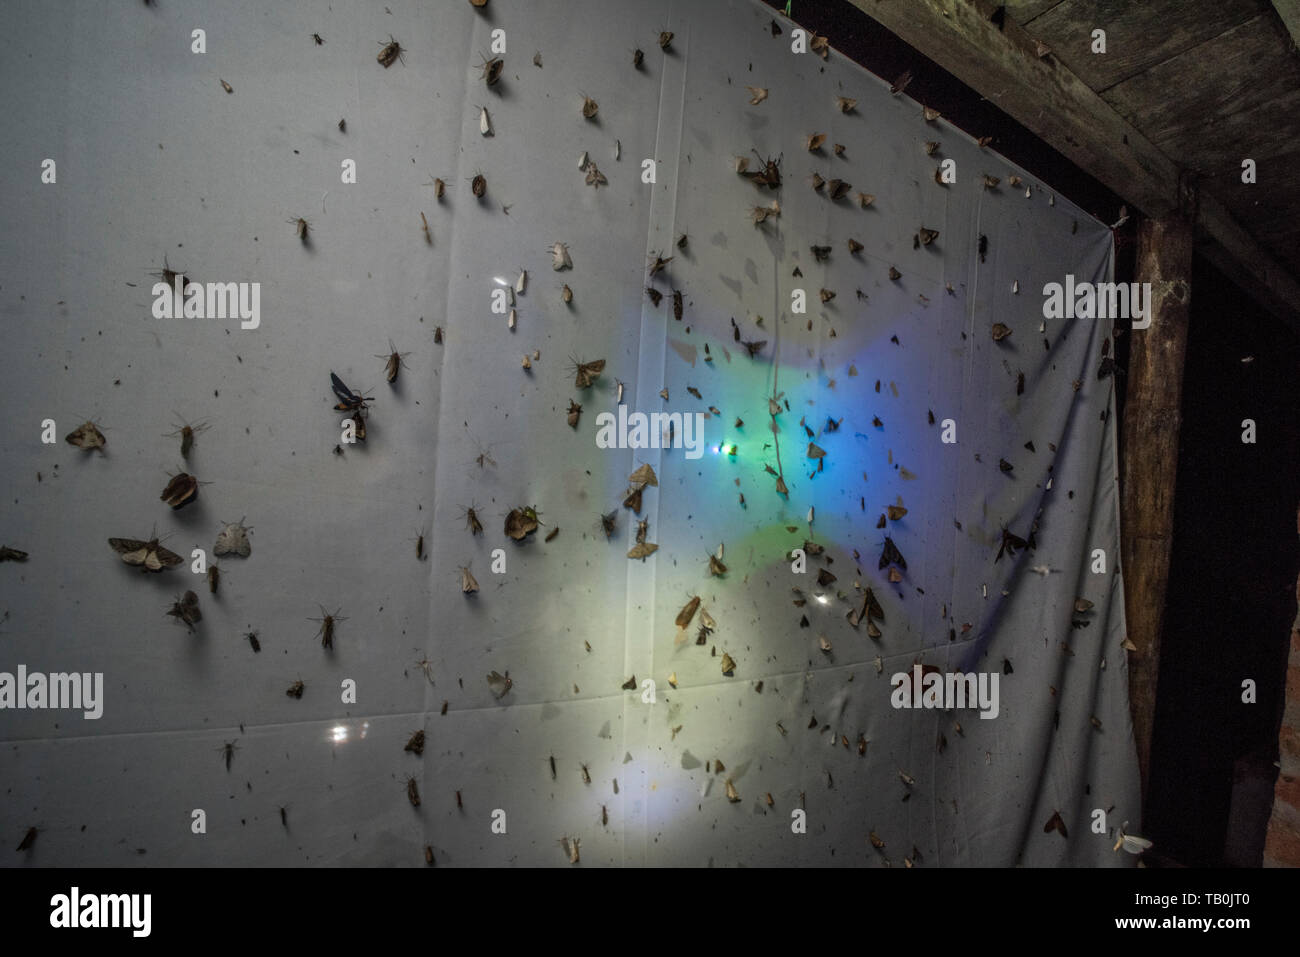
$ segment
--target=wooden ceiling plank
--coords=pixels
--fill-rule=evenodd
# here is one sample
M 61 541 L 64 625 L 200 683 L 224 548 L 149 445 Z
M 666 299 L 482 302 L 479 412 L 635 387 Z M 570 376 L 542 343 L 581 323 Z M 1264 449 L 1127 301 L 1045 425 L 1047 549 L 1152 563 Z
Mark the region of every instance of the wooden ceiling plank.
M 1176 210 L 1179 167 L 1055 57 L 1037 58 L 1033 39 L 1013 20 L 1007 20 L 1002 31 L 988 20 L 995 6 L 986 0 L 848 0 L 859 9 L 986 98 L 1100 182 L 1154 219 Z M 1268 308 L 1300 329 L 1300 284 L 1235 221 L 1225 205 L 1210 194 L 1202 194 L 1199 224 L 1216 244 L 1207 247 L 1206 254 L 1232 264 L 1231 273 Z
M 1203 176 L 1223 174 L 1231 170 L 1239 176 L 1241 160 L 1252 157 L 1259 166 L 1268 161 L 1276 165 L 1279 158 L 1300 150 L 1300 124 L 1293 119 L 1300 116 L 1300 85 L 1282 97 L 1231 114 L 1188 125 L 1166 135 L 1151 137 L 1156 145 L 1168 155 L 1182 158 L 1186 166 Z M 1300 167 L 1293 167 L 1289 174 L 1294 178 Z
M 1293 45 L 1293 50 L 1300 45 L 1300 0 L 1272 0 L 1272 4 L 1292 39 Z
M 1055 54 L 1097 93 L 1154 66 L 1197 47 L 1265 12 L 1268 0 L 1189 0 L 1137 3 L 1132 0 L 1070 0 L 1043 13 L 1027 27 L 1029 33 L 1051 46 Z M 1091 53 L 1091 32 L 1098 27 L 1106 31 L 1107 51 L 1104 55 Z

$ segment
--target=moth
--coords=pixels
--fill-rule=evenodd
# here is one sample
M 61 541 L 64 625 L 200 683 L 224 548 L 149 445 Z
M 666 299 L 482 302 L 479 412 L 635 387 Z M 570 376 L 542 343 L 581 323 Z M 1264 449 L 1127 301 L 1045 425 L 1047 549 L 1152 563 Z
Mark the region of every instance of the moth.
M 608 513 L 605 513 L 600 516 L 600 527 L 607 539 L 611 538 L 616 529 L 617 512 L 615 510 Z
M 732 675 L 736 666 L 734 659 L 728 654 L 724 652 L 721 662 L 721 671 L 723 675 L 728 676 Z
M 300 217 L 287 220 L 288 223 L 295 226 L 295 232 L 303 245 L 308 245 L 311 226 L 310 222 Z
M 215 562 L 208 567 L 207 577 L 210 593 L 216 594 L 218 590 L 220 578 L 220 568 Z
M 471 594 L 476 593 L 479 589 L 478 583 L 470 571 L 468 566 L 460 566 L 460 572 L 461 590 L 463 594 Z
M 12 548 L 8 546 L 0 546 L 0 562 L 7 561 L 12 561 L 25 562 L 28 556 L 27 552 Z
M 582 778 L 585 784 L 591 784 L 591 779 L 588 768 L 589 767 L 585 764 L 580 765 Z
M 630 559 L 643 559 L 654 553 L 659 548 L 658 544 L 641 542 L 636 544 L 628 551 L 627 556 Z
M 769 89 L 751 86 L 746 87 L 751 96 L 749 103 L 752 105 L 758 105 L 768 97 Z
M 634 50 L 633 57 L 633 68 L 639 70 L 643 63 L 644 54 L 641 49 L 638 48 Z
M 931 156 L 935 154 L 941 145 L 940 141 L 926 141 L 924 145 L 925 154 Z
M 934 109 L 927 106 L 923 106 L 923 117 L 926 122 L 934 122 L 941 116 L 940 111 Z
M 606 360 L 601 359 L 588 362 L 576 361 L 574 365 L 576 388 L 589 388 L 599 376 L 605 367 Z
M 850 237 L 847 242 L 848 248 L 851 255 L 855 255 L 864 248 L 863 244 Z
M 897 94 L 903 92 L 913 78 L 912 71 L 908 69 L 901 74 L 890 86 L 890 94 Z
M 820 191 L 824 188 L 826 180 L 819 174 L 821 173 L 814 172 L 811 176 L 809 181 L 814 191 Z
M 480 120 L 479 124 L 480 132 L 483 137 L 494 136 L 493 128 L 488 110 L 484 107 L 479 107 L 480 111 Z
M 710 554 L 708 562 L 709 566 L 709 571 L 712 576 L 719 577 L 726 574 L 728 570 L 726 565 L 716 555 Z
M 637 544 L 644 544 L 648 533 L 648 519 L 643 519 L 638 521 L 638 525 L 635 537 Z
M 836 295 L 834 291 L 823 288 L 819 290 L 819 296 L 822 303 L 825 304 L 834 299 Z
M 423 211 L 421 211 L 422 228 L 427 244 L 432 245 L 432 239 L 430 229 L 425 215 Z
M 487 59 L 480 54 L 481 64 L 481 68 L 480 78 L 484 80 L 486 85 L 490 87 L 494 86 L 499 80 L 504 68 L 504 61 L 500 58 Z
M 993 138 L 992 136 L 982 136 L 977 139 L 977 145 L 981 148 L 985 148 L 992 142 Z
M 555 271 L 561 271 L 574 268 L 567 244 L 556 241 L 549 247 L 552 255 L 552 266 Z
M 921 245 L 930 246 L 939 235 L 939 231 L 930 229 L 921 226 L 917 235 Z
M 346 118 L 341 118 L 338 123 L 338 128 L 341 133 L 346 133 Z
M 387 381 L 391 384 L 397 381 L 401 368 L 405 367 L 404 357 L 410 354 L 409 352 L 399 353 L 390 338 L 389 343 L 390 350 L 389 354 L 378 354 L 374 357 L 386 359 L 385 372 Z
M 321 627 L 317 633 L 321 638 L 321 643 L 323 648 L 332 650 L 335 627 L 338 622 L 348 619 L 339 615 L 340 608 L 333 613 L 327 613 L 323 605 L 319 607 L 322 612 L 322 618 L 307 619 L 321 622 Z
M 313 39 L 316 45 L 321 45 L 325 42 L 319 33 L 314 33 L 310 35 L 312 40 Z
M 202 615 L 199 608 L 197 595 L 192 591 L 186 591 L 182 598 L 173 603 L 167 615 L 174 617 L 185 624 L 190 633 L 194 632 L 194 624 L 202 620 Z
M 414 753 L 418 756 L 422 756 L 425 743 L 425 732 L 421 729 L 413 733 L 404 748 L 405 751 L 409 751 Z
M 664 269 L 675 257 L 669 257 L 665 259 L 656 252 L 651 255 L 652 262 L 650 269 L 649 276 L 652 278 Z
M 1128 853 L 1138 855 L 1151 848 L 1154 844 L 1149 840 L 1136 836 L 1127 834 L 1124 829 L 1127 825 L 1127 820 L 1118 830 L 1118 837 L 1113 849 L 1117 853 L 1121 848 Z M 34 835 L 34 828 L 29 831 L 29 835 Z
M 677 290 L 673 290 L 672 295 L 673 304 L 672 309 L 674 316 L 677 321 L 681 321 L 683 316 L 683 297 L 681 292 Z
M 877 834 L 874 830 L 869 832 L 869 840 L 873 847 L 878 850 L 883 850 L 885 847 L 885 843 Z
M 441 326 L 437 326 L 435 330 L 434 339 L 434 344 L 443 344 L 443 331 Z
M 658 39 L 658 43 L 662 51 L 667 52 L 669 48 L 674 35 L 672 32 L 664 31 L 659 33 Z
M 830 179 L 827 184 L 829 188 L 828 195 L 831 200 L 839 200 L 848 194 L 851 190 L 851 184 L 839 179 Z
M 562 301 L 566 304 L 571 304 L 573 297 L 573 290 L 566 284 L 562 285 L 561 295 Z
M 814 33 L 810 39 L 809 48 L 814 52 L 818 54 L 825 60 L 828 58 L 829 48 L 829 41 L 827 37 L 818 35 Z
M 584 118 L 590 120 L 594 119 L 598 112 L 598 104 L 591 98 L 582 93 L 583 99 L 581 109 L 581 113 Z
M 78 448 L 87 451 L 98 449 L 102 450 L 106 444 L 106 440 L 102 433 L 94 422 L 87 421 L 65 437 L 65 441 Z
M 172 433 L 167 433 L 164 437 L 171 437 L 179 435 L 181 439 L 180 451 L 183 458 L 187 459 L 193 446 L 195 435 L 199 432 L 206 430 L 208 426 L 206 422 L 200 422 L 192 425 L 182 419 L 181 423 Z
M 810 152 L 818 152 L 827 138 L 827 134 L 821 133 L 816 133 L 808 136 L 805 141 L 806 149 Z
M 995 322 L 991 328 L 991 336 L 994 341 L 1001 341 L 1012 334 L 1012 330 L 1007 326 L 1000 322 Z
M 986 235 L 981 234 L 978 239 L 978 251 L 980 262 L 983 263 L 986 261 L 986 257 L 988 246 L 988 240 Z
M 172 477 L 158 498 L 166 503 L 174 510 L 180 509 L 196 500 L 199 489 L 199 483 L 196 477 L 182 471 Z
M 684 629 L 688 627 L 701 603 L 701 598 L 694 595 L 680 611 L 675 620 L 678 628 Z
M 854 109 L 858 101 L 855 99 L 841 96 L 836 98 L 837 108 L 844 114 L 850 114 Z
M 998 552 L 995 558 L 995 564 L 1001 557 L 1005 553 L 1014 558 L 1017 549 L 1023 549 L 1029 546 L 1027 541 L 1011 533 L 1009 529 L 1003 528 Z
M 646 292 L 648 297 L 651 301 L 653 306 L 658 307 L 663 297 L 662 293 L 652 287 L 646 287 Z
M 424 536 L 423 529 L 417 532 L 415 551 L 417 559 L 417 561 L 422 561 L 424 556 Z
M 471 532 L 472 535 L 482 533 L 483 529 L 477 514 L 476 507 L 472 505 L 463 509 L 467 527 Z
M 506 517 L 504 529 L 506 535 L 516 541 L 521 541 L 528 535 L 536 531 L 539 525 L 538 514 L 535 507 L 516 507 L 510 511 Z
M 1058 811 L 1055 811 L 1044 826 L 1044 833 L 1049 833 L 1054 830 L 1059 832 L 1063 838 L 1068 839 L 1068 832 L 1064 821 Z
M 332 390 L 339 401 L 334 407 L 336 411 L 340 411 L 360 413 L 366 410 L 367 403 L 373 400 L 351 390 L 332 370 L 330 374 Z
M 774 199 L 767 207 L 757 206 L 751 207 L 751 219 L 755 225 L 761 224 L 769 218 L 779 217 L 781 210 L 780 203 Z
M 884 545 L 878 566 L 879 569 L 885 569 L 889 564 L 894 564 L 905 571 L 907 567 L 906 563 L 901 553 L 891 538 L 886 536 Z
M 217 749 L 223 757 L 228 772 L 230 769 L 234 752 L 240 748 L 234 741 L 227 742 Z
M 830 245 L 822 246 L 812 245 L 810 248 L 816 262 L 825 262 L 829 257 L 831 250 Z
M 406 791 L 408 799 L 411 805 L 418 808 L 420 805 L 420 796 L 416 777 L 408 777 L 406 781 Z
M 225 523 L 219 532 L 214 547 L 214 553 L 218 556 L 229 554 L 235 554 L 245 558 L 251 554 L 251 545 L 248 539 L 248 533 L 252 528 L 243 525 L 243 517 L 240 521 L 235 523 Z
M 576 428 L 579 423 L 580 416 L 583 409 L 581 405 L 572 400 L 570 400 L 568 409 L 566 415 L 567 424 L 571 427 Z
M 377 61 L 386 69 L 399 59 L 401 59 L 404 66 L 404 48 L 391 35 L 388 43 L 379 42 L 382 48 L 377 57 Z
M 983 173 L 982 178 L 983 186 L 987 189 L 994 189 L 1000 184 L 1000 178 L 988 175 Z
M 233 94 L 233 89 L 230 84 L 225 81 L 224 79 L 220 79 L 221 85 L 225 91 L 229 94 Z
M 726 796 L 731 803 L 737 803 L 742 800 L 734 786 L 732 781 L 729 777 L 725 783 Z
M 472 193 L 475 197 L 480 199 L 484 197 L 486 192 L 486 180 L 482 173 L 477 173 L 471 180 L 471 189 Z
M 757 186 L 765 186 L 773 190 L 780 188 L 782 180 L 780 170 L 783 154 L 774 160 L 770 156 L 765 159 L 754 151 L 762 167 L 759 171 L 748 172 L 748 160 L 745 158 L 738 171 Z
M 182 564 L 184 560 L 177 554 L 161 546 L 156 536 L 147 542 L 137 540 L 118 538 L 107 539 L 111 548 L 122 556 L 122 560 L 128 564 L 141 567 L 145 571 L 159 572 L 166 568 Z
M 251 630 L 246 632 L 244 637 L 250 642 L 250 645 L 255 653 L 260 653 L 261 648 L 259 636 L 257 631 Z
M 303 681 L 297 680 L 286 689 L 286 695 L 300 700 L 305 690 L 305 686 Z
M 558 526 L 552 530 L 544 539 L 546 542 L 550 542 L 555 539 L 558 535 L 560 531 Z

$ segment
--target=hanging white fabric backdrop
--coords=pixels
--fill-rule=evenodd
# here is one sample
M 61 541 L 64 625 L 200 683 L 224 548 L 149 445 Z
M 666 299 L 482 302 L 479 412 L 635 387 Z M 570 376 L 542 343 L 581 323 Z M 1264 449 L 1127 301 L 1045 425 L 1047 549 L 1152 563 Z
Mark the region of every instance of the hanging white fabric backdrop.
M 13 844 L 36 825 L 37 845 L 5 865 L 422 864 L 429 844 L 439 865 L 569 865 L 560 838 L 579 838 L 582 865 L 1110 865 L 1132 862 L 1089 826 L 1096 807 L 1140 834 L 1137 777 L 1128 711 L 1118 539 L 1112 379 L 1096 376 L 1110 322 L 1042 319 L 1044 283 L 1111 278 L 1110 232 L 1044 185 L 840 56 L 792 53 L 792 24 L 749 0 L 526 3 L 336 3 L 332 7 L 172 1 L 160 5 L 7 3 L 0 10 L 0 68 L 13 112 L 0 136 L 5 228 L 0 251 L 6 390 L 1 542 L 31 554 L 0 569 L 0 671 L 104 673 L 103 717 L 58 710 L 0 710 L 0 834 Z M 164 259 L 198 282 L 260 282 L 260 321 L 153 318 L 150 286 Z M 998 714 L 892 708 L 889 678 L 915 664 L 999 675 Z M 597 414 L 617 409 L 618 382 L 629 412 L 705 412 L 705 452 L 598 448 Z M 226 558 L 218 596 L 189 571 L 188 557 L 241 515 L 252 528 L 249 558 Z M 341 453 L 329 372 L 374 396 L 367 441 Z M 105 542 L 156 529 L 188 564 L 155 576 L 127 567 Z M 659 475 L 642 505 L 655 555 L 629 562 L 637 518 L 621 506 L 630 472 L 647 461 Z M 196 504 L 172 513 L 157 494 L 182 467 L 204 481 Z M 782 159 L 780 191 L 756 187 L 734 170 L 752 152 Z M 867 587 L 885 612 L 879 641 L 845 620 Z M 194 635 L 164 613 L 186 587 L 198 591 L 203 618 Z M 538 507 L 542 528 L 521 545 L 502 534 L 507 511 Z M 89 417 L 103 426 L 107 454 L 79 452 L 62 438 Z M 698 646 L 699 612 L 679 644 L 674 617 L 697 594 L 717 628 Z M 181 418 L 208 421 L 186 465 L 170 432 Z M 512 331 L 491 297 L 528 270 Z M 505 71 L 490 90 L 476 68 L 503 29 Z M 1035 547 L 994 562 L 1003 527 L 1025 539 L 1036 521 Z M 887 534 L 907 563 L 897 584 L 877 564 Z M 322 607 L 342 610 L 330 654 L 315 636 Z M 594 388 L 575 389 L 573 360 L 607 362 Z M 382 378 L 388 340 L 409 356 L 395 388 Z M 808 539 L 825 546 L 797 576 L 787 553 Z M 812 173 L 853 184 L 841 201 L 811 188 Z M 407 51 L 389 70 L 375 60 L 391 33 Z M 776 199 L 781 215 L 756 228 L 750 208 Z M 578 165 L 584 151 L 609 182 L 593 189 Z M 566 242 L 574 268 L 554 273 L 549 249 Z M 484 679 L 494 669 L 514 682 L 499 701 Z M 417 728 L 427 732 L 422 758 L 402 749 Z M 956 183 L 936 184 L 935 166 L 954 159 Z M 597 518 L 617 509 L 617 532 L 606 542 Z M 465 506 L 475 506 L 485 533 L 469 534 Z M 576 429 L 565 423 L 570 399 L 584 406 Z M 674 258 L 650 283 L 654 251 Z M 57 422 L 56 443 L 40 443 L 44 419 Z M 765 344 L 751 359 L 733 332 Z M 310 220 L 308 246 L 286 220 Z M 481 590 L 460 594 L 466 564 Z M 720 543 L 727 574 L 708 574 Z M 877 528 L 888 504 L 908 513 Z M 1043 828 L 1058 811 L 1069 835 Z M 939 237 L 914 249 L 921 226 Z

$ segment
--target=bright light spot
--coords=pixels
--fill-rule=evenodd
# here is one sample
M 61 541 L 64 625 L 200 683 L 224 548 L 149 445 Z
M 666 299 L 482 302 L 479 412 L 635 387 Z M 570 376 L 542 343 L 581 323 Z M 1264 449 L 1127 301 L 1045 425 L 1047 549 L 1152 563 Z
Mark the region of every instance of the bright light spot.
M 510 285 L 509 281 L 501 277 L 493 277 L 493 281 L 499 285 L 504 286 Z
M 343 726 L 335 726 L 331 732 L 332 740 L 335 742 L 342 742 L 347 740 L 348 736 L 347 728 Z
M 824 594 L 816 596 L 818 602 L 824 605 L 828 603 L 828 599 Z

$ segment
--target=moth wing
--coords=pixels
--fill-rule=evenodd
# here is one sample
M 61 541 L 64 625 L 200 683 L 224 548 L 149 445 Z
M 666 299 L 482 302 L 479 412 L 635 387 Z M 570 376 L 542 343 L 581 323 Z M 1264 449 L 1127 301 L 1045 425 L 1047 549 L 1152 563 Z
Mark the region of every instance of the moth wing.
M 122 538 L 109 538 L 108 542 L 115 552 L 122 554 L 130 553 L 138 551 L 144 548 L 147 543 L 142 541 Z
M 1140 854 L 1153 846 L 1153 842 L 1144 838 L 1121 833 L 1121 845 L 1125 851 L 1131 854 Z
M 336 396 L 343 402 L 349 403 L 350 406 L 354 401 L 352 392 L 332 370 L 330 374 L 332 389 Z
M 161 546 L 158 546 L 150 552 L 155 561 L 159 563 L 159 568 L 153 568 L 150 570 L 159 570 L 163 566 L 171 567 L 182 564 L 184 560 L 181 556 Z

